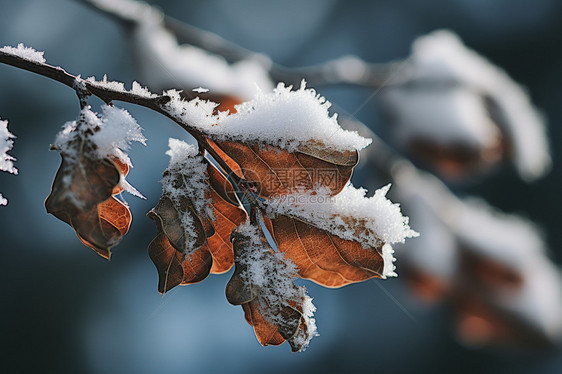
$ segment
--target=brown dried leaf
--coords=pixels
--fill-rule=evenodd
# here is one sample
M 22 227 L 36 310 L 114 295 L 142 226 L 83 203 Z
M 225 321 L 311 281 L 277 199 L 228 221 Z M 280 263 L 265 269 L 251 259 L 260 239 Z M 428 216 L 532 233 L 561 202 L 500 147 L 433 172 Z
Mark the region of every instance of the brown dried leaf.
M 183 259 L 183 255 L 172 247 L 163 231 L 161 230 L 148 246 L 148 253 L 150 258 L 156 267 L 159 275 L 158 291 L 163 294 L 181 283 L 183 280 L 184 275 L 182 263 Z
M 191 201 L 187 198 L 180 198 L 179 206 L 175 205 L 170 198 L 163 195 L 157 205 L 148 213 L 148 217 L 154 220 L 158 220 L 161 227 L 172 246 L 181 253 L 188 253 L 194 248 L 198 248 L 205 244 L 207 236 L 214 235 L 214 229 L 208 217 L 200 217 L 195 210 Z M 189 233 L 184 228 L 181 218 L 181 214 L 190 216 L 195 234 L 194 237 L 188 237 Z
M 232 186 L 224 176 L 211 164 L 207 164 L 207 171 L 209 190 L 205 193 L 211 200 L 213 210 L 214 220 L 209 217 L 202 216 L 196 212 L 191 201 L 187 198 L 181 198 L 179 206 L 175 205 L 169 197 L 163 196 L 157 205 L 147 215 L 155 221 L 159 233 L 149 246 L 149 254 L 157 269 L 159 276 L 159 292 L 163 293 L 180 284 L 184 285 L 199 282 L 206 278 L 209 273 L 223 273 L 229 270 L 234 262 L 234 255 L 229 237 L 233 229 L 246 219 L 246 213 L 238 204 Z M 193 223 L 193 230 L 196 236 L 188 239 L 179 214 L 189 214 Z M 188 248 L 188 243 L 195 243 L 192 247 Z
M 128 171 L 128 167 L 116 160 L 100 159 L 93 152 L 89 143 L 85 140 L 81 145 L 79 154 L 77 159 L 61 153 L 62 161 L 53 183 L 51 192 L 45 202 L 47 212 L 72 226 L 83 243 L 94 250 L 103 257 L 109 259 L 111 254 L 109 249 L 116 245 L 127 232 L 131 222 L 131 215 L 127 206 L 113 196 L 123 190 L 119 185 L 121 175 L 125 176 Z
M 281 196 L 292 192 L 303 191 L 324 187 L 328 187 L 333 195 L 339 193 L 351 178 L 353 169 L 358 161 L 358 151 L 341 152 L 329 150 L 320 144 L 312 143 L 300 147 L 298 151 L 292 152 L 269 145 L 249 145 L 237 142 L 227 141 L 222 141 L 215 144 L 239 165 L 244 175 L 245 179 L 255 184 L 257 194 L 263 197 Z
M 228 155 L 211 139 L 207 138 L 207 142 L 217 155 L 221 159 L 227 164 L 230 169 L 238 178 L 243 179 L 244 175 L 240 167 L 236 161 L 235 161 Z
M 259 311 L 259 303 L 256 299 L 242 305 L 244 312 L 246 321 L 253 327 L 257 338 L 259 342 L 262 346 L 273 345 L 279 345 L 285 342 L 285 340 L 278 331 L 278 327 L 268 322 Z
M 159 281 L 158 288 L 159 292 L 163 294 L 178 285 L 183 284 L 190 284 L 199 282 L 205 279 L 210 271 L 212 261 L 208 247 L 204 245 L 189 256 L 186 256 L 179 252 L 171 245 L 164 232 L 162 230 L 149 245 L 148 250 L 149 256 L 155 265 L 159 275 Z
M 323 286 L 335 288 L 373 278 L 382 278 L 384 263 L 381 252 L 382 246 L 375 248 L 364 248 L 359 242 L 342 239 L 324 230 L 317 228 L 311 224 L 298 219 L 282 215 L 279 215 L 273 219 L 264 218 L 264 220 L 271 231 L 279 251 L 284 252 L 286 257 L 290 258 L 298 268 L 300 277 L 311 280 Z

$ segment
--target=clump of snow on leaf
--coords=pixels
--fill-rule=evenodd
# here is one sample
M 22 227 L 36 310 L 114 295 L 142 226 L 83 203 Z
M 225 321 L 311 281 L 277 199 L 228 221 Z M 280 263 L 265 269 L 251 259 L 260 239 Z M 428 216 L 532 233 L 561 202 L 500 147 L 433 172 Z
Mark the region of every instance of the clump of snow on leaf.
M 169 165 L 165 172 L 161 182 L 163 194 L 171 198 L 174 203 L 179 206 L 181 198 L 186 198 L 190 200 L 196 212 L 200 215 L 212 218 L 213 212 L 210 199 L 205 196 L 210 187 L 204 182 L 208 179 L 207 174 L 207 164 L 199 153 L 196 146 L 187 143 L 177 139 L 169 138 L 169 149 L 166 153 L 170 158 Z M 188 225 L 184 225 L 185 229 L 193 226 L 192 222 Z M 189 215 L 185 214 L 186 219 L 190 219 Z
M 18 43 L 17 47 L 5 46 L 0 48 L 0 52 L 3 52 L 20 57 L 26 60 L 39 63 L 45 63 L 46 59 L 43 57 L 44 53 L 43 51 L 37 51 L 33 48 L 24 46 L 23 43 Z
M 138 142 L 146 146 L 146 139 L 142 133 L 142 129 L 135 120 L 125 109 L 117 108 L 113 106 L 103 105 L 102 111 L 100 131 L 96 132 L 91 139 L 98 147 L 98 152 L 103 155 L 112 155 L 131 166 L 131 162 L 126 153 L 130 148 L 132 142 Z
M 292 91 L 292 86 L 285 86 L 282 82 L 270 93 L 259 92 L 254 99 L 235 106 L 238 112 L 222 119 L 214 130 L 218 136 L 246 142 L 262 142 L 280 147 L 292 151 L 297 150 L 299 146 L 314 141 L 340 151 L 359 150 L 370 144 L 371 140 L 361 137 L 355 132 L 347 131 L 341 128 L 337 120 L 337 115 L 330 116 L 329 111 L 331 104 L 323 97 L 317 94 L 315 90 L 306 88 L 306 84 L 303 80 L 300 88 Z
M 67 122 L 53 143 L 53 147 L 63 153 L 70 159 L 78 160 L 81 148 L 76 145 L 84 141 L 91 142 L 94 146 L 95 156 L 100 158 L 113 157 L 132 167 L 132 163 L 127 153 L 130 148 L 132 142 L 139 142 L 146 146 L 146 139 L 142 133 L 142 129 L 135 120 L 126 110 L 103 104 L 101 117 L 91 110 L 90 106 L 85 107 L 80 113 L 79 120 Z M 122 177 L 121 185 L 126 191 L 138 197 L 144 197 Z
M 336 115 L 330 115 L 329 110 L 331 104 L 312 89 L 307 89 L 304 81 L 299 89 L 293 91 L 291 86 L 286 87 L 282 82 L 270 93 L 259 92 L 254 99 L 236 106 L 237 113 L 230 114 L 224 111 L 214 112 L 218 104 L 197 98 L 187 101 L 182 98 L 179 91 L 170 90 L 163 93 L 172 99 L 162 107 L 176 120 L 190 125 L 217 140 L 230 140 L 251 143 L 269 144 L 292 152 L 298 150 L 299 146 L 305 146 L 313 143 L 339 151 L 348 151 L 359 150 L 370 144 L 371 140 L 360 136 L 355 132 L 343 130 L 338 123 Z
M 327 231 L 343 239 L 358 242 L 366 248 L 374 248 L 382 246 L 384 263 L 383 276 L 396 276 L 394 269 L 391 244 L 404 242 L 406 238 L 411 238 L 420 235 L 409 227 L 409 218 L 402 215 L 399 205 L 392 202 L 385 197 L 391 185 L 389 185 L 377 190 L 373 196 L 366 197 L 366 190 L 362 188 L 356 188 L 349 184 L 338 194 L 332 197 L 329 190 L 324 188 L 311 192 L 294 193 L 274 199 L 265 202 L 267 215 L 284 214 L 301 219 L 319 228 Z
M 240 275 L 246 284 L 256 286 L 260 289 L 259 300 L 259 310 L 265 319 L 278 326 L 284 324 L 284 316 L 280 314 L 280 307 L 290 307 L 294 309 L 294 305 L 302 305 L 302 315 L 307 327 L 306 335 L 299 330 L 293 338 L 296 345 L 302 347 L 301 351 L 305 349 L 313 337 L 318 335 L 315 321 L 313 315 L 317 308 L 312 304 L 312 299 L 308 294 L 304 286 L 295 286 L 294 281 L 298 276 L 298 270 L 294 263 L 281 252 L 273 252 L 262 242 L 258 228 L 249 222 L 245 222 L 236 229 L 237 233 L 249 239 L 245 244 L 244 251 L 237 257 L 237 261 L 246 268 Z

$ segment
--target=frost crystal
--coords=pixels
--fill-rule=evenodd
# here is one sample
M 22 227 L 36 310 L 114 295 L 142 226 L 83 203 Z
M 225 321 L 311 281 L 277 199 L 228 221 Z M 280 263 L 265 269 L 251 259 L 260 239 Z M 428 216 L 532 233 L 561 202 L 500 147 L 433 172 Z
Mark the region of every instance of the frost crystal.
M 0 52 L 3 52 L 20 57 L 26 60 L 39 63 L 45 63 L 46 61 L 44 57 L 43 58 L 44 52 L 42 51 L 37 51 L 33 48 L 24 46 L 23 43 L 18 43 L 17 47 L 5 46 L 0 48 Z
M 127 90 L 123 82 L 115 81 L 109 81 L 107 75 L 104 75 L 101 81 L 96 80 L 96 78 L 92 76 L 87 78 L 86 81 L 90 84 L 99 88 L 105 89 L 109 90 L 123 93 L 127 93 L 148 99 L 157 97 L 159 96 L 151 92 L 147 88 L 142 86 L 139 82 L 133 81 L 131 90 Z
M 261 240 L 258 228 L 247 222 L 242 224 L 237 228 L 237 232 L 250 239 L 245 244 L 244 250 L 236 260 L 246 268 L 240 275 L 246 284 L 257 286 L 261 291 L 259 298 L 259 309 L 264 318 L 273 324 L 278 326 L 284 324 L 284 317 L 281 313 L 281 307 L 290 307 L 294 309 L 294 305 L 303 305 L 302 314 L 308 329 L 307 334 L 297 333 L 294 338 L 296 345 L 302 346 L 301 352 L 307 347 L 311 339 L 317 335 L 316 322 L 313 316 L 316 309 L 312 303 L 312 299 L 308 294 L 305 287 L 296 287 L 293 280 L 298 277 L 298 270 L 294 263 L 280 252 L 271 253 Z
M 159 96 L 151 92 L 145 87 L 143 86 L 139 83 L 135 81 L 134 80 L 132 84 L 132 88 L 129 92 L 135 95 L 147 98 L 153 98 Z

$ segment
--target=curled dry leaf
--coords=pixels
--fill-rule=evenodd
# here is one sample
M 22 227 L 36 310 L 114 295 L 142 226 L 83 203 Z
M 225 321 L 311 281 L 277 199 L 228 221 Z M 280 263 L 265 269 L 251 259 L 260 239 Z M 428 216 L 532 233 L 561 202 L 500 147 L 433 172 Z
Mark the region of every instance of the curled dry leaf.
M 293 282 L 297 275 L 293 264 L 284 260 L 282 255 L 275 253 L 257 227 L 246 224 L 233 231 L 232 236 L 235 258 L 235 271 L 226 288 L 226 296 L 229 302 L 234 305 L 242 305 L 246 320 L 254 329 L 258 341 L 263 345 L 280 345 L 286 340 L 290 345 L 293 352 L 303 351 L 306 347 L 311 338 L 316 335 L 314 319 L 310 318 L 314 309 L 304 287 L 298 287 Z
M 120 181 L 128 172 L 128 166 L 115 159 L 101 158 L 94 152 L 94 145 L 86 139 L 74 142 L 73 147 L 78 153 L 71 155 L 66 152 L 61 151 L 62 161 L 53 183 L 51 192 L 44 203 L 48 212 L 73 227 L 82 242 L 103 257 L 109 259 L 111 255 L 110 249 L 117 244 L 128 231 L 132 218 L 128 207 L 114 196 L 121 192 Z
M 237 205 L 237 201 L 232 186 L 222 174 L 212 165 L 207 162 L 206 184 L 205 197 L 211 201 L 213 217 L 208 216 L 204 211 L 197 211 L 188 197 L 180 197 L 176 203 L 167 195 L 162 196 L 158 204 L 147 215 L 156 222 L 158 233 L 156 237 L 150 244 L 148 248 L 149 255 L 156 267 L 159 275 L 158 291 L 164 293 L 176 286 L 200 282 L 207 277 L 209 273 L 224 273 L 232 267 L 234 260 L 232 245 L 229 239 L 232 229 L 245 220 L 246 216 L 245 211 Z M 179 183 L 175 188 L 189 188 L 180 182 L 180 178 L 175 180 Z M 186 220 L 190 225 L 191 229 L 185 230 Z

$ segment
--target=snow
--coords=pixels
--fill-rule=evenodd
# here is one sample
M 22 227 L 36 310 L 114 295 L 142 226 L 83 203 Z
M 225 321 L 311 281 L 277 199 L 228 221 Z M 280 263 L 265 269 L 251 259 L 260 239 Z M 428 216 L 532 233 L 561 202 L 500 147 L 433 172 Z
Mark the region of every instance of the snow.
M 151 92 L 145 87 L 136 81 L 133 81 L 132 85 L 132 89 L 129 92 L 132 94 L 143 97 L 148 98 L 153 98 L 159 96 Z
M 191 202 L 197 215 L 202 217 L 213 218 L 212 202 L 208 196 L 209 186 L 204 182 L 208 179 L 207 174 L 207 164 L 199 153 L 196 146 L 189 144 L 177 139 L 169 138 L 169 150 L 165 153 L 170 157 L 170 161 L 165 173 L 161 181 L 163 196 L 169 197 L 174 204 L 179 208 L 183 207 L 182 200 L 187 199 Z M 185 231 L 185 237 L 189 239 L 186 243 L 186 254 L 191 254 L 195 249 L 195 242 L 197 237 L 192 216 L 182 209 L 177 209 L 182 222 L 182 226 Z
M 266 201 L 268 215 L 285 214 L 297 217 L 311 223 L 320 228 L 333 233 L 342 239 L 359 241 L 364 247 L 370 248 L 379 246 L 381 242 L 391 244 L 404 242 L 405 238 L 417 237 L 419 235 L 408 226 L 408 218 L 402 215 L 399 205 L 392 202 L 385 197 L 391 185 L 378 189 L 372 197 L 366 197 L 366 190 L 362 188 L 356 188 L 349 184 L 338 194 L 331 197 L 328 190 L 323 189 L 313 192 L 294 193 Z M 363 230 L 356 232 L 358 222 L 362 226 Z
M 424 194 L 425 188 L 422 186 L 419 191 L 409 196 L 400 195 L 400 200 L 412 221 L 416 223 L 416 229 L 423 234 L 415 240 L 407 242 L 407 250 L 399 252 L 399 261 L 404 260 L 411 266 L 434 278 L 447 282 L 452 281 L 458 268 L 459 255 L 457 239 L 454 234 L 446 224 L 442 222 L 433 210 L 436 204 L 419 197 L 420 194 Z
M 419 38 L 414 42 L 410 59 L 413 75 L 409 85 L 386 89 L 387 105 L 394 107 L 393 114 L 398 115 L 401 138 L 407 138 L 420 134 L 445 142 L 455 139 L 465 140 L 471 143 L 486 145 L 494 141 L 497 136 L 498 129 L 493 128 L 496 123 L 513 144 L 514 162 L 521 176 L 527 180 L 532 180 L 545 174 L 551 166 L 551 162 L 544 118 L 532 104 L 526 91 L 516 83 L 503 71 L 475 52 L 467 48 L 458 37 L 450 31 L 440 30 Z M 491 99 L 495 107 L 491 112 L 486 106 L 485 97 Z
M 8 200 L 3 197 L 1 193 L 0 194 L 0 206 L 4 206 L 8 204 Z
M 83 92 L 87 92 L 87 88 L 85 80 L 84 81 L 81 77 L 81 75 L 78 75 L 75 80 L 73 84 L 73 88 L 77 91 L 81 93 Z
M 270 93 L 259 92 L 254 99 L 236 106 L 237 113 L 231 115 L 222 119 L 213 130 L 217 136 L 247 142 L 261 142 L 274 145 L 292 151 L 297 150 L 299 146 L 314 141 L 341 151 L 359 150 L 370 144 L 371 140 L 361 137 L 355 132 L 347 131 L 341 128 L 337 120 L 337 115 L 330 115 L 329 110 L 331 103 L 311 89 L 306 88 L 304 80 L 299 89 L 292 90 L 292 86 L 285 86 L 282 82 Z
M 129 0 L 87 0 L 97 7 L 118 15 L 124 19 L 137 22 L 152 22 L 156 23 L 161 21 L 163 17 L 163 14 L 143 1 Z
M 499 130 L 491 120 L 484 104 L 482 97 L 475 91 L 467 90 L 460 86 L 456 86 L 445 89 L 433 90 L 412 89 L 408 90 L 389 90 L 384 98 L 400 109 L 393 111 L 393 115 L 399 126 L 396 132 L 397 140 L 402 144 L 406 144 L 413 139 L 421 139 L 433 141 L 444 145 L 459 144 L 467 144 L 476 148 L 491 147 L 498 143 L 500 135 Z
M 562 286 L 561 275 L 555 264 L 549 261 L 542 233 L 532 222 L 519 216 L 503 213 L 491 207 L 483 200 L 469 199 L 461 200 L 454 196 L 440 180 L 426 173 L 420 173 L 409 164 L 395 170 L 395 179 L 399 189 L 401 200 L 423 234 L 420 239 L 408 243 L 408 251 L 401 251 L 402 256 L 417 268 L 452 285 L 458 273 L 462 250 L 469 251 L 481 258 L 493 261 L 517 273 L 523 279 L 517 289 L 507 291 L 503 290 L 498 291 L 490 286 L 488 296 L 495 306 L 521 317 L 533 326 L 555 340 L 562 335 Z
M 120 92 L 127 92 L 124 83 L 117 81 L 112 81 L 108 80 L 108 78 L 106 74 L 105 73 L 101 81 L 97 81 L 93 76 L 86 79 L 87 82 L 101 88 L 105 88 L 109 90 Z
M 204 93 L 209 92 L 209 89 L 201 87 L 197 87 L 199 88 L 194 88 L 192 91 L 199 93 Z
M 53 147 L 65 155 L 70 162 L 78 162 L 79 156 L 76 144 L 86 140 L 92 142 L 95 146 L 95 156 L 100 158 L 113 157 L 132 167 L 132 163 L 127 153 L 130 148 L 132 142 L 138 142 L 146 146 L 146 139 L 142 133 L 142 129 L 135 120 L 126 110 L 108 105 L 102 105 L 102 115 L 99 116 L 88 106 L 81 110 L 79 120 L 66 122 L 61 132 L 56 136 Z M 126 191 L 140 198 L 145 198 L 121 176 L 120 186 Z
M 94 76 L 86 78 L 86 82 L 96 87 L 113 91 L 123 93 L 127 93 L 148 99 L 158 97 L 158 96 L 136 81 L 133 81 L 131 90 L 127 90 L 123 82 L 115 81 L 110 81 L 106 75 L 104 75 L 101 81 L 96 80 Z
M 461 243 L 474 251 L 503 263 L 514 269 L 522 270 L 528 266 L 531 257 L 543 256 L 546 252 L 541 232 L 529 221 L 518 216 L 505 214 L 493 209 L 483 201 L 473 198 L 465 200 L 458 210 L 454 225 L 454 229 Z
M 341 128 L 337 120 L 337 115 L 330 115 L 328 110 L 331 104 L 312 89 L 307 89 L 304 81 L 299 89 L 293 91 L 291 86 L 286 87 L 282 82 L 270 93 L 259 92 L 254 99 L 236 106 L 237 113 L 230 114 L 226 111 L 214 112 L 218 104 L 197 98 L 187 101 L 182 98 L 178 90 L 168 90 L 163 93 L 172 99 L 161 107 L 175 120 L 188 125 L 216 140 L 229 140 L 255 144 L 269 144 L 293 152 L 303 145 L 317 144 L 340 151 L 360 150 L 370 144 L 371 140 L 359 136 L 357 132 L 347 131 Z
M 213 133 L 213 128 L 221 118 L 228 114 L 225 112 L 221 112 L 217 115 L 214 115 L 213 113 L 218 104 L 213 102 L 197 98 L 187 101 L 180 97 L 180 91 L 174 90 L 169 90 L 164 92 L 164 95 L 168 96 L 172 99 L 162 107 L 163 109 L 169 113 L 173 118 L 188 125 L 196 128 L 205 133 Z
M 313 316 L 316 309 L 304 286 L 295 286 L 294 281 L 298 276 L 298 270 L 294 263 L 280 252 L 271 252 L 269 248 L 263 244 L 257 227 L 246 221 L 237 228 L 238 233 L 250 240 L 244 242 L 245 246 L 241 254 L 237 257 L 237 261 L 246 268 L 240 275 L 246 284 L 257 286 L 260 291 L 259 298 L 259 309 L 264 318 L 273 324 L 280 325 L 284 318 L 280 311 L 279 306 L 303 305 L 302 314 L 308 329 L 307 334 L 296 332 L 294 344 L 302 346 L 301 351 L 305 349 L 313 337 L 318 335 L 316 329 L 316 322 Z
M 24 46 L 23 43 L 18 43 L 17 47 L 5 46 L 0 48 L 0 52 L 4 52 L 12 55 L 20 57 L 26 60 L 42 64 L 46 62 L 46 59 L 43 57 L 44 53 L 43 51 L 37 51 L 33 48 Z
M 547 259 L 546 248 L 541 231 L 530 221 L 521 217 L 500 212 L 492 208 L 480 200 L 470 199 L 465 201 L 458 213 L 454 228 L 460 242 L 464 247 L 484 258 L 490 259 L 517 272 L 523 279 L 521 287 L 517 292 L 504 295 L 497 300 L 503 308 L 519 315 L 551 337 L 559 337 L 562 332 L 562 285 L 560 272 L 554 264 Z
M 339 58 L 333 61 L 329 67 L 334 75 L 336 77 L 340 80 L 350 82 L 357 82 L 368 73 L 369 68 L 365 62 L 356 56 L 352 55 L 347 55 Z
M 393 257 L 394 251 L 391 245 L 385 244 L 382 249 L 382 254 L 384 266 L 383 267 L 383 277 L 398 277 L 397 273 L 394 271 L 397 267 L 393 263 L 397 260 Z
M 208 179 L 207 172 L 207 164 L 204 159 L 199 153 L 197 147 L 193 145 L 177 139 L 169 138 L 169 150 L 165 153 L 171 158 L 167 170 L 169 175 L 162 178 L 162 187 L 165 194 L 175 199 L 182 197 L 186 197 L 191 200 L 196 211 L 200 215 L 213 218 L 213 211 L 211 207 L 211 201 L 206 196 L 209 187 L 205 181 Z M 177 189 L 173 183 L 174 178 L 181 178 L 182 182 L 181 188 Z
M 138 142 L 146 146 L 146 139 L 142 133 L 142 129 L 135 120 L 126 110 L 112 106 L 106 105 L 102 105 L 102 111 L 100 129 L 90 138 L 98 147 L 98 152 L 102 155 L 113 156 L 118 158 L 123 162 L 132 167 L 132 164 L 125 152 L 129 150 L 132 142 Z M 95 123 L 97 119 L 91 119 Z
M 277 214 L 282 214 L 301 219 L 319 228 L 327 231 L 343 239 L 358 242 L 365 248 L 375 248 L 383 245 L 383 257 L 384 263 L 383 276 L 396 276 L 391 244 L 404 242 L 406 238 L 411 238 L 420 235 L 408 226 L 409 218 L 402 215 L 398 204 L 394 204 L 385 196 L 391 185 L 378 189 L 372 197 L 366 197 L 366 190 L 362 188 L 356 188 L 349 184 L 337 195 L 330 196 L 329 191 L 325 189 L 313 192 L 294 193 L 264 202 L 266 209 L 266 214 L 273 217 Z
M 14 174 L 18 174 L 18 170 L 15 167 L 13 163 L 15 159 L 11 156 L 6 153 L 11 150 L 13 146 L 13 141 L 14 135 L 8 131 L 8 121 L 2 120 L 0 118 L 0 170 L 3 171 Z

